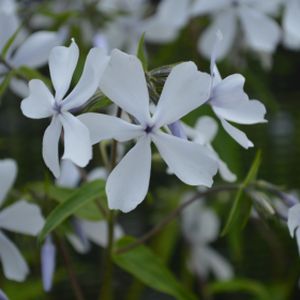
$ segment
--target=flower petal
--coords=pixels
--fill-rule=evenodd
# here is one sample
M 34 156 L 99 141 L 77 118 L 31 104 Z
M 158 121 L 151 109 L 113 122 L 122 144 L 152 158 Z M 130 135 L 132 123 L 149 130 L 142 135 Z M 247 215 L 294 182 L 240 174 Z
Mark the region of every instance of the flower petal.
M 90 221 L 82 220 L 82 226 L 85 233 L 90 240 L 96 244 L 102 247 L 106 247 L 108 242 L 107 235 L 108 230 L 107 229 L 107 222 L 105 221 L 94 222 Z M 123 231 L 121 227 L 117 224 L 116 224 L 114 228 L 114 239 L 115 241 L 119 239 L 119 238 L 123 236 Z
M 300 204 L 297 204 L 288 209 L 288 226 L 291 237 L 294 237 L 296 229 L 299 228 L 300 224 Z
M 248 139 L 245 133 L 233 126 L 229 123 L 223 119 L 220 118 L 221 123 L 225 131 L 238 143 L 243 147 L 247 149 L 250 147 L 253 147 L 253 143 Z
M 216 121 L 212 118 L 208 116 L 204 116 L 197 119 L 195 126 L 196 135 L 193 140 L 198 143 L 202 145 L 210 144 L 214 139 L 217 134 L 218 130 L 218 126 Z
M 229 0 L 196 0 L 191 7 L 191 13 L 194 17 L 195 16 L 214 13 L 219 11 L 225 8 L 231 4 L 227 1 Z
M 300 35 L 299 31 L 300 25 L 300 4 L 298 0 L 291 0 L 287 2 L 285 11 L 283 17 L 283 29 L 291 36 L 292 36 L 296 37 L 299 42 L 300 40 Z
M 56 185 L 63 187 L 69 188 L 73 188 L 76 187 L 79 182 L 81 178 L 80 172 L 78 168 L 69 160 L 62 160 L 61 163 L 61 171 L 60 175 L 57 179 L 56 181 Z
M 147 193 L 149 185 L 151 166 L 151 150 L 149 137 L 144 136 L 139 139 L 134 147 L 125 155 L 121 161 L 113 170 L 108 177 L 106 185 L 106 192 L 108 199 L 108 204 L 110 209 L 118 209 L 124 212 L 128 212 L 132 210 L 143 201 Z
M 41 66 L 45 64 L 48 60 L 49 54 L 53 47 L 57 46 L 61 41 L 59 34 L 57 32 L 43 31 L 39 31 L 30 35 L 22 45 L 18 49 L 12 58 L 12 63 L 15 67 L 26 66 L 32 68 L 36 68 Z
M 211 104 L 216 115 L 224 119 L 235 122 L 241 124 L 252 124 L 266 122 L 264 118 L 266 111 L 265 106 L 260 102 L 256 100 L 249 100 L 249 99 L 243 88 L 245 79 L 242 75 L 238 74 L 234 74 L 227 77 L 213 87 L 210 103 Z
M 42 228 L 44 224 L 44 219 L 41 214 L 40 208 L 37 205 L 29 203 L 23 200 L 21 200 L 11 205 L 0 212 L 0 228 L 2 228 L 14 232 L 26 234 L 36 236 Z
M 0 289 L 0 300 L 9 300 L 5 293 Z
M 127 141 L 131 139 L 135 138 L 139 136 L 144 132 L 141 126 L 137 125 L 131 124 L 119 118 L 112 116 L 96 113 L 84 113 L 86 114 L 79 115 L 78 118 L 89 130 L 92 144 L 95 144 L 103 140 L 110 139 L 114 139 L 121 142 Z
M 59 144 L 59 140 L 61 133 L 62 129 L 62 125 L 58 117 L 54 116 L 52 119 L 50 124 L 45 131 L 43 138 L 43 145 L 42 150 L 43 154 L 43 158 L 47 166 L 51 171 L 56 178 L 60 175 L 60 169 L 58 153 Z
M 7 279 L 14 280 L 20 282 L 24 281 L 29 272 L 29 269 L 24 259 L 19 251 L 13 243 L 8 239 L 7 239 L 5 235 L 0 232 L 0 257 L 3 267 L 4 274 Z
M 60 100 L 63 98 L 69 88 L 72 78 L 74 72 L 76 67 L 79 55 L 79 50 L 76 43 L 73 39 L 69 47 L 59 46 L 53 48 L 50 53 L 49 60 L 49 67 L 51 79 L 56 92 L 55 99 Z
M 254 50 L 264 52 L 273 52 L 279 42 L 281 36 L 280 27 L 272 18 L 265 15 L 257 10 L 244 6 L 239 9 L 239 12 L 241 23 L 245 32 L 246 40 L 249 46 Z
M 86 166 L 92 157 L 92 148 L 89 131 L 87 127 L 78 119 L 68 112 L 63 112 L 65 113 L 60 114 L 60 119 L 62 123 L 64 131 L 64 153 L 62 158 L 70 160 L 75 164 L 81 167 Z
M 197 70 L 197 66 L 191 62 L 186 62 L 178 65 L 173 68 L 166 81 L 155 112 L 153 116 L 153 119 L 157 128 L 163 125 L 167 125 L 176 121 L 205 102 L 209 98 L 211 77 L 207 73 L 203 73 Z
M 213 183 L 212 177 L 217 173 L 217 163 L 214 161 L 206 148 L 199 144 L 175 137 L 171 135 L 160 132 L 152 134 L 152 138 L 160 154 L 165 161 L 172 172 L 183 182 L 190 185 L 202 185 L 210 187 Z
M 46 86 L 41 80 L 34 79 L 29 82 L 29 96 L 21 102 L 21 107 L 22 113 L 26 116 L 30 118 L 36 119 L 45 118 L 51 116 L 54 112 L 53 108 L 55 101 L 52 95 Z
M 4 160 L 0 160 L 0 206 L 1 206 L 8 192 L 11 188 L 13 184 L 15 181 L 17 173 L 17 165 L 15 161 L 11 159 L 2 159 Z
M 87 57 L 82 74 L 79 81 L 71 93 L 67 96 L 63 102 L 63 109 L 67 110 L 79 107 L 88 101 L 93 95 L 96 91 L 98 87 L 101 77 L 109 61 L 109 56 L 106 55 L 105 51 L 99 48 L 92 48 Z
M 199 40 L 198 45 L 198 49 L 201 54 L 208 59 L 210 59 L 215 44 L 217 32 L 221 31 L 223 36 L 222 42 L 219 45 L 218 50 L 216 54 L 216 60 L 224 59 L 229 52 L 233 45 L 237 30 L 237 19 L 235 13 L 231 10 L 227 11 L 223 11 L 218 14 L 214 19 L 213 24 L 204 31 Z
M 132 55 L 128 55 L 118 50 L 112 50 L 111 59 L 100 82 L 100 88 L 106 96 L 107 96 L 115 103 L 127 112 L 131 114 L 144 126 L 150 120 L 149 105 L 149 98 L 147 86 L 142 65 L 138 58 Z
M 55 269 L 56 255 L 56 249 L 54 244 L 53 244 L 51 236 L 47 236 L 46 240 L 41 249 L 41 268 L 43 287 L 46 292 L 50 291 L 52 286 L 53 277 Z

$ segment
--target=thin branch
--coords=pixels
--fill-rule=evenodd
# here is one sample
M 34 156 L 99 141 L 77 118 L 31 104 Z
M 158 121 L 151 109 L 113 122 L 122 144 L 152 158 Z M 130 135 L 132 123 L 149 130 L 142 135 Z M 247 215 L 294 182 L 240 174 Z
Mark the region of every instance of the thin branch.
M 142 244 L 155 235 L 160 231 L 173 220 L 187 207 L 191 204 L 199 199 L 199 198 L 209 196 L 209 195 L 221 192 L 235 190 L 239 189 L 242 186 L 239 184 L 235 184 L 231 185 L 228 185 L 220 186 L 206 190 L 207 191 L 200 191 L 195 194 L 187 201 L 183 203 L 166 216 L 165 218 L 149 231 L 134 242 L 124 247 L 120 248 L 115 251 L 115 253 L 119 254 L 124 253 Z
M 76 300 L 85 300 L 77 278 L 72 264 L 68 250 L 63 241 L 56 234 L 55 239 L 59 250 L 63 258 L 65 266 L 69 276 L 70 281 L 74 294 Z

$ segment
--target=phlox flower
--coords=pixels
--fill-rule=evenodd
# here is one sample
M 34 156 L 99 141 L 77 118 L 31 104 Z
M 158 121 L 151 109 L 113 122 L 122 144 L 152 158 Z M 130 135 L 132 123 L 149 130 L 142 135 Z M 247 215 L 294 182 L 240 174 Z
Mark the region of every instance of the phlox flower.
M 232 74 L 223 79 L 220 74 L 215 62 L 217 48 L 216 45 L 211 57 L 211 68 L 212 84 L 210 98 L 208 103 L 211 105 L 212 109 L 220 121 L 225 131 L 237 142 L 246 149 L 253 146 L 253 144 L 248 138 L 245 133 L 233 126 L 228 122 L 233 122 L 239 124 L 253 124 L 266 122 L 265 118 L 266 110 L 264 105 L 259 100 L 250 100 L 248 96 L 244 91 L 245 78 L 240 74 Z
M 194 127 L 186 126 L 188 125 L 183 124 L 183 127 L 188 137 L 192 139 L 195 142 L 207 147 L 211 151 L 211 155 L 214 157 L 218 164 L 218 170 L 222 178 L 228 182 L 232 182 L 236 180 L 236 175 L 231 172 L 228 167 L 226 163 L 220 158 L 218 154 L 213 148 L 211 144 L 215 137 L 218 131 L 218 126 L 216 121 L 212 118 L 208 116 L 199 117 Z
M 217 170 L 217 164 L 211 157 L 208 150 L 201 145 L 165 133 L 161 128 L 174 122 L 207 101 L 209 93 L 210 76 L 197 70 L 196 64 L 189 62 L 182 63 L 174 67 L 166 81 L 160 98 L 153 115 L 150 114 L 148 89 L 142 65 L 138 58 L 124 53 L 118 50 L 113 50 L 111 59 L 100 82 L 100 88 L 105 95 L 126 112 L 135 118 L 136 124 L 129 123 L 121 119 L 103 114 L 91 113 L 82 114 L 78 118 L 90 129 L 91 139 L 93 144 L 106 139 L 114 139 L 121 142 L 137 139 L 135 146 L 128 152 L 108 176 L 106 187 L 109 208 L 122 210 L 124 212 L 129 212 L 142 202 L 147 193 L 149 184 L 151 168 L 151 142 L 153 141 L 163 159 L 175 175 L 186 184 L 211 186 L 213 182 L 212 178 Z
M 101 75 L 106 66 L 109 59 L 100 48 L 95 48 L 91 49 L 87 57 L 81 77 L 74 89 L 66 96 L 68 90 L 78 61 L 79 51 L 77 44 L 72 40 L 70 47 L 57 46 L 51 52 L 49 58 L 49 66 L 50 74 L 55 91 L 54 97 L 45 84 L 40 80 L 31 80 L 29 84 L 30 95 L 22 101 L 21 108 L 24 115 L 30 118 L 37 119 L 52 117 L 51 122 L 44 133 L 43 142 L 43 156 L 45 163 L 55 177 L 59 177 L 60 171 L 58 149 L 60 136 L 63 128 L 64 136 L 64 151 L 63 158 L 71 160 L 77 165 L 82 167 L 87 165 L 92 156 L 91 144 L 88 130 L 85 125 L 72 115 L 72 111 L 82 107 L 90 98 L 95 92 L 98 86 Z
M 206 58 L 210 58 L 211 53 L 214 45 L 215 35 L 218 30 L 221 30 L 224 36 L 224 41 L 218 54 L 218 60 L 227 56 L 235 43 L 239 31 L 243 33 L 243 41 L 246 46 L 252 50 L 263 53 L 273 53 L 280 40 L 281 34 L 279 25 L 269 15 L 270 13 L 274 14 L 278 8 L 278 0 L 196 0 L 191 10 L 192 15 L 196 16 L 201 15 L 211 15 L 213 20 L 211 25 L 204 31 L 198 42 L 198 49 Z
M 218 280 L 227 280 L 233 277 L 233 271 L 232 267 L 228 261 L 209 245 L 209 244 L 213 242 L 218 238 L 220 226 L 220 222 L 213 210 L 205 206 L 203 199 L 199 199 L 187 207 L 182 214 L 182 231 L 189 244 L 191 249 L 190 254 L 190 258 L 188 264 L 191 270 L 204 279 L 208 278 L 209 274 L 212 273 Z M 185 195 L 185 199 L 187 199 L 189 195 Z
M 25 66 L 31 68 L 36 68 L 40 67 L 46 63 L 51 49 L 61 43 L 64 37 L 62 32 L 38 31 L 29 35 L 23 30 L 17 36 L 14 42 L 9 48 L 5 59 L 9 66 L 16 69 L 22 66 Z M 20 26 L 20 22 L 17 16 L 13 12 L 5 10 L 4 11 L 0 10 L 0 53 L 2 52 L 7 42 L 17 30 Z M 16 78 L 11 78 L 10 85 L 11 89 L 19 96 L 24 97 L 28 95 L 28 88 L 26 83 L 21 80 Z M 4 76 L 9 70 L 5 65 L 0 63 L 0 84 L 4 78 Z
M 24 281 L 29 272 L 27 264 L 19 251 L 13 243 L 4 235 L 3 231 L 10 231 L 18 233 L 36 236 L 42 228 L 44 224 L 44 220 L 42 216 L 39 208 L 37 205 L 28 203 L 25 200 L 21 200 L 7 207 L 3 208 L 0 214 L 0 259 L 3 267 L 3 271 L 6 278 L 17 281 Z M 0 206 L 2 206 L 9 190 L 12 186 L 15 180 L 17 172 L 17 167 L 15 161 L 10 159 L 0 160 Z

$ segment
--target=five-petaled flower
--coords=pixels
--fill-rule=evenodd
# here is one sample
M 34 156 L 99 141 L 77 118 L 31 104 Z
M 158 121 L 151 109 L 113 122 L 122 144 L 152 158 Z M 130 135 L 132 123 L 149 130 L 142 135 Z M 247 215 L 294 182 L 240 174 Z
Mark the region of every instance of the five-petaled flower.
M 49 64 L 50 74 L 55 91 L 55 96 L 52 95 L 45 84 L 40 80 L 31 80 L 29 83 L 30 95 L 22 101 L 21 106 L 23 114 L 30 118 L 36 119 L 52 117 L 51 123 L 46 130 L 43 139 L 43 157 L 46 164 L 56 178 L 60 175 L 60 170 L 58 150 L 59 140 L 62 130 L 64 131 L 64 153 L 63 158 L 71 160 L 77 165 L 81 167 L 85 167 L 92 157 L 92 152 L 89 132 L 85 125 L 73 116 L 71 112 L 83 106 L 93 95 L 98 87 L 99 81 L 109 59 L 100 48 L 95 48 L 91 49 L 87 57 L 81 77 L 79 81 L 72 91 L 66 96 L 68 90 L 76 67 L 79 55 L 79 49 L 74 39 L 69 47 L 57 46 L 51 52 L 49 58 Z
M 188 141 L 163 132 L 161 128 L 174 122 L 207 101 L 209 94 L 210 76 L 197 70 L 196 64 L 189 62 L 182 63 L 174 67 L 166 81 L 154 114 L 150 116 L 149 97 L 146 80 L 141 62 L 134 56 L 126 54 L 118 50 L 114 50 L 109 63 L 100 82 L 100 88 L 104 94 L 135 119 L 136 124 L 132 124 L 115 117 L 96 113 L 88 113 L 78 116 L 79 120 L 89 128 L 92 142 L 93 144 L 106 139 L 113 139 L 123 142 L 133 139 L 137 139 L 136 145 L 130 150 L 113 170 L 107 180 L 106 189 L 109 207 L 113 209 L 119 209 L 125 212 L 133 210 L 146 196 L 149 184 L 151 167 L 151 141 L 153 141 L 162 157 L 174 174 L 185 183 L 191 185 L 202 185 L 210 187 L 213 182 L 212 178 L 217 170 L 217 164 L 206 148 L 199 144 Z

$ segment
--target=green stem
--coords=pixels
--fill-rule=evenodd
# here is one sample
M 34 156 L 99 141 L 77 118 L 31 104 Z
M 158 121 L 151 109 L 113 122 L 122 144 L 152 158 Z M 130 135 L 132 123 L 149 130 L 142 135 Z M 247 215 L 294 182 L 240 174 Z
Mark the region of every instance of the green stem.
M 113 277 L 113 267 L 112 254 L 113 250 L 114 230 L 114 221 L 115 217 L 114 215 L 114 211 L 111 210 L 109 213 L 108 222 L 108 243 L 106 251 L 104 257 L 104 275 L 102 283 L 102 288 L 100 294 L 99 300 L 111 300 L 114 298 L 113 295 L 112 285 Z
M 113 262 L 112 258 L 113 250 L 114 235 L 115 217 L 115 212 L 112 210 L 110 210 L 108 215 L 107 224 L 107 231 L 108 243 L 107 248 L 105 252 L 104 259 L 104 275 L 102 283 L 102 288 L 100 294 L 99 300 L 113 300 L 113 291 L 112 287 L 113 277 Z M 111 157 L 111 161 L 110 170 L 113 170 L 116 165 L 117 161 L 117 150 L 118 142 L 114 139 L 112 143 Z M 116 114 L 117 117 L 121 117 L 122 111 L 119 107 Z

